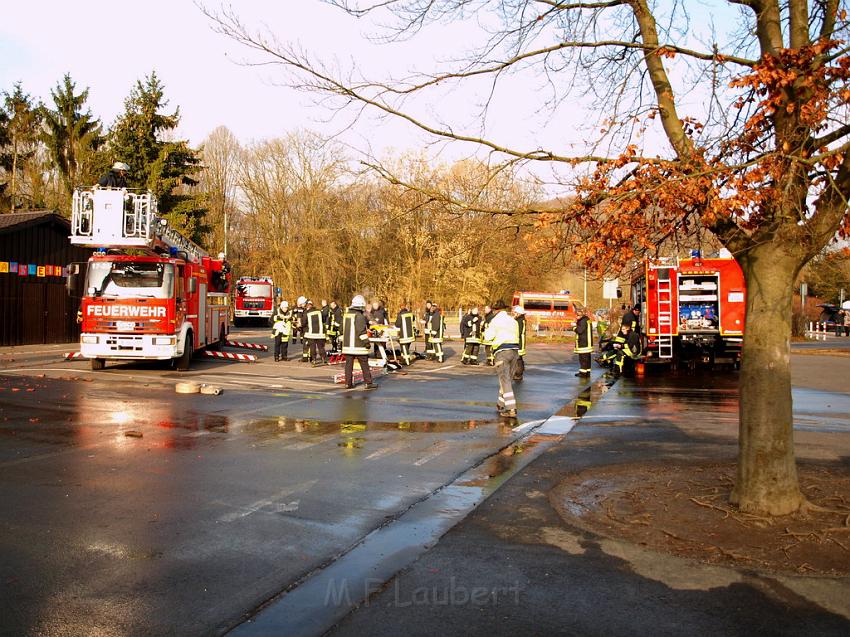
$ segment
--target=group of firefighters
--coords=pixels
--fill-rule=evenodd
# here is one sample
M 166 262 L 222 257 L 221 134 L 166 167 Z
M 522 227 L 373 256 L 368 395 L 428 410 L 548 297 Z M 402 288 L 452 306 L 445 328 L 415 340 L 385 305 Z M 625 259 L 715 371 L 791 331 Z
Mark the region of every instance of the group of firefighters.
M 382 336 L 383 330 L 393 327 L 399 348 L 400 364 L 409 365 L 417 358 L 424 357 L 411 349 L 419 332 L 416 319 L 407 302 L 398 312 L 392 326 L 385 308 L 378 300 L 368 305 L 363 295 L 355 295 L 345 311 L 336 301 L 322 301 L 318 306 L 304 296 L 299 297 L 292 308 L 286 300 L 280 302 L 272 319 L 275 361 L 287 360 L 290 340 L 295 344 L 300 336 L 302 347 L 300 361 L 315 366 L 328 365 L 330 355 L 342 354 L 345 359 L 345 381 L 348 388 L 353 387 L 354 362 L 359 364 L 367 390 L 375 388 L 368 361 L 372 349 L 378 355 L 378 342 L 393 342 Z M 500 415 L 516 417 L 516 403 L 512 383 L 523 379 L 526 348 L 526 315 L 521 305 L 509 309 L 501 300 L 480 310 L 475 306 L 460 318 L 460 335 L 464 342 L 461 363 L 465 365 L 485 364 L 496 367 L 500 387 L 498 405 Z M 604 366 L 610 366 L 615 374 L 622 373 L 625 363 L 641 356 L 641 341 L 639 331 L 640 306 L 636 305 L 624 314 L 619 332 L 605 344 L 596 360 Z M 427 300 L 421 322 L 425 343 L 425 358 L 442 363 L 444 359 L 443 344 L 447 325 L 440 307 Z M 575 324 L 576 339 L 575 352 L 579 358 L 578 376 L 588 378 L 591 373 L 592 355 L 596 349 L 596 327 L 585 309 Z
M 335 301 L 322 301 L 318 306 L 304 296 L 299 296 L 293 308 L 286 300 L 280 301 L 272 318 L 272 333 L 275 361 L 287 361 L 290 341 L 296 344 L 300 336 L 302 347 L 300 361 L 317 367 L 328 364 L 330 354 L 342 354 L 345 358 L 345 378 L 347 387 L 353 387 L 353 373 L 355 360 L 359 364 L 367 389 L 375 389 L 368 363 L 370 351 L 378 352 L 377 342 L 385 341 L 380 334 L 387 328 L 395 327 L 395 339 L 398 343 L 400 364 L 409 365 L 417 358 L 424 357 L 412 349 L 419 331 L 416 318 L 407 303 L 399 310 L 392 327 L 386 310 L 380 302 L 367 303 L 363 295 L 356 295 L 345 310 Z M 526 335 L 525 312 L 519 305 L 510 314 L 502 301 L 484 307 L 483 315 L 476 306 L 468 311 L 460 320 L 460 332 L 465 344 L 461 362 L 465 365 L 479 365 L 479 351 L 484 347 L 483 363 L 497 367 L 500 382 L 499 411 L 510 418 L 516 415 L 516 402 L 510 383 L 523 377 Z M 440 307 L 432 301 L 427 301 L 421 323 L 425 344 L 424 358 L 442 363 L 444 359 L 443 343 L 446 330 L 446 322 Z

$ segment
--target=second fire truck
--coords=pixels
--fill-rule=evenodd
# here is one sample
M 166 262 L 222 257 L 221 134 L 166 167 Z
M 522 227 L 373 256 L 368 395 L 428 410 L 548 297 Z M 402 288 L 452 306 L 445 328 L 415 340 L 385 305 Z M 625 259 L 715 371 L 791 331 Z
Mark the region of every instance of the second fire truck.
M 641 305 L 641 331 L 645 338 L 645 357 L 647 362 L 665 362 L 674 365 L 699 363 L 739 365 L 744 334 L 746 291 L 743 272 L 735 259 L 725 249 L 716 257 L 703 257 L 696 253 L 685 259 L 657 259 L 645 261 L 632 278 L 631 297 L 632 303 Z
M 212 258 L 201 248 L 170 227 L 158 214 L 156 198 L 149 192 L 134 193 L 126 189 L 97 188 L 76 191 L 73 197 L 71 243 L 96 249 L 87 266 L 79 319 L 81 323 L 80 351 L 83 357 L 90 359 L 93 371 L 103 369 L 107 360 L 172 360 L 177 370 L 187 370 L 194 352 L 207 347 L 220 347 L 229 332 L 229 280 L 228 267 L 222 255 L 217 259 Z M 74 288 L 80 271 L 77 264 L 72 266 L 68 282 L 69 292 Z

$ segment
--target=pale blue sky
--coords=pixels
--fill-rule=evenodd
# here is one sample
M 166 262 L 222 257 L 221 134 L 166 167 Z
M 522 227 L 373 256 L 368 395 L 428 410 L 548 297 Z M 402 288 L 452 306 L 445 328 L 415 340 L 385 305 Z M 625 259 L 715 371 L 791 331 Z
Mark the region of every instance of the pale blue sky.
M 102 1 L 33 0 L 6 5 L 0 29 L 0 90 L 8 90 L 20 79 L 26 91 L 47 101 L 50 90 L 69 71 L 79 87 L 89 87 L 91 111 L 108 126 L 120 111 L 134 81 L 155 69 L 165 85 L 171 108 L 180 105 L 182 120 L 179 134 L 197 145 L 215 126 L 226 125 L 243 141 L 277 136 L 302 126 L 324 132 L 337 130 L 345 120 L 323 123 L 329 112 L 313 107 L 311 97 L 276 84 L 282 78 L 277 67 L 246 67 L 235 64 L 249 53 L 211 29 L 209 21 L 190 0 L 149 0 L 133 5 Z M 246 24 L 268 27 L 283 42 L 295 42 L 324 60 L 337 60 L 346 67 L 354 63 L 371 76 L 431 68 L 436 57 L 461 54 L 474 33 L 470 25 L 451 25 L 429 30 L 409 44 L 389 48 L 367 43 L 362 34 L 369 26 L 315 0 L 241 0 L 235 5 Z M 588 126 L 597 114 L 583 112 L 580 103 L 571 104 L 565 115 L 551 121 L 547 113 L 536 113 L 536 83 L 505 83 L 489 113 L 488 133 L 501 142 L 523 148 L 545 146 L 569 155 L 589 134 Z M 359 149 L 369 145 L 379 153 L 388 147 L 407 149 L 419 146 L 424 138 L 405 124 L 367 120 L 342 138 Z M 424 117 L 449 112 L 463 123 L 471 122 L 477 97 L 465 92 L 444 94 L 439 103 L 415 107 Z M 702 0 L 688 0 L 690 8 L 705 16 Z M 215 0 L 207 0 L 208 7 L 217 7 Z

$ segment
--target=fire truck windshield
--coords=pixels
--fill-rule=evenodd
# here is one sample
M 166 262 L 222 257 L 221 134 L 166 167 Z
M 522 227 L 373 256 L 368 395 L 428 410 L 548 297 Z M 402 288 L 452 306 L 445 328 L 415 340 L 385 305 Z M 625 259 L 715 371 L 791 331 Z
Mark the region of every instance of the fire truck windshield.
M 143 262 L 134 262 L 122 261 L 110 262 L 100 261 L 89 264 L 86 283 L 86 289 L 91 296 L 123 297 L 171 298 L 174 290 L 174 266 L 170 264 Z
M 257 297 L 271 297 L 271 286 L 268 284 L 262 284 L 240 283 L 237 287 L 237 292 L 240 296 Z

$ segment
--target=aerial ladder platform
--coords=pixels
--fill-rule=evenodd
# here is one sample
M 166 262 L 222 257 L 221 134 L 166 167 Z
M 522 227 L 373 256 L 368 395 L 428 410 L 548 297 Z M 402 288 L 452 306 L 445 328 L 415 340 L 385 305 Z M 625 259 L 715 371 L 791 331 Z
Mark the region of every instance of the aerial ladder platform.
M 149 191 L 134 191 L 124 188 L 108 188 L 97 187 L 90 189 L 78 189 L 73 193 L 70 243 L 75 245 L 100 249 L 133 249 L 160 255 L 185 253 L 188 261 L 199 263 L 203 257 L 209 256 L 205 250 L 169 226 L 166 219 L 159 215 L 156 197 Z

